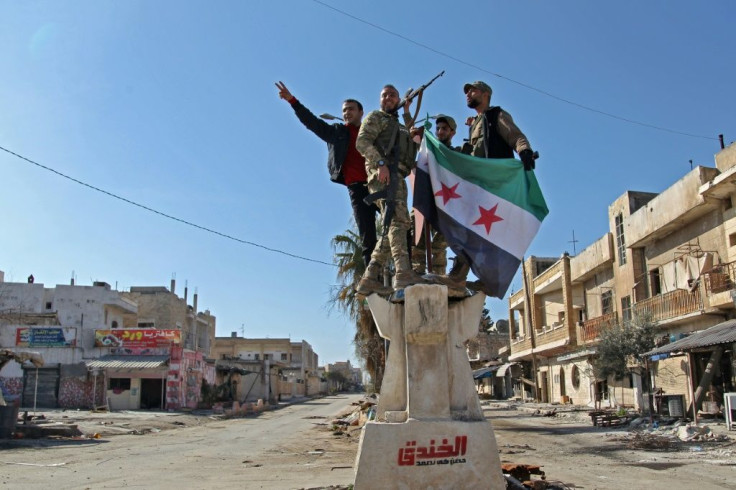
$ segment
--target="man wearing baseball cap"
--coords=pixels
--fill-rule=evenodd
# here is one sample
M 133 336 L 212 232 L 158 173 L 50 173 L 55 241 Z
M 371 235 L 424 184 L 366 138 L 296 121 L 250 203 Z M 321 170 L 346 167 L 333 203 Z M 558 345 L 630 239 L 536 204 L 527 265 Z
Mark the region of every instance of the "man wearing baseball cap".
M 519 154 L 519 158 L 523 163 L 526 171 L 534 169 L 535 165 L 532 148 L 526 137 L 515 124 L 511 116 L 500 107 L 489 105 L 493 90 L 483 80 L 464 84 L 464 91 L 468 107 L 475 110 L 477 114 L 471 124 L 469 144 L 464 146 L 463 152 L 479 157 L 488 158 L 513 158 L 514 151 Z
M 462 152 L 478 157 L 487 158 L 514 158 L 514 150 L 518 154 L 526 172 L 535 168 L 535 163 L 532 148 L 526 137 L 514 122 L 511 116 L 500 107 L 490 105 L 492 90 L 488 84 L 482 81 L 475 81 L 464 85 L 463 89 L 466 97 L 467 106 L 475 110 L 477 114 L 470 124 L 470 139 L 463 145 Z M 470 267 L 466 258 L 462 256 L 457 256 L 450 272 L 446 279 L 441 281 L 451 287 L 464 288 Z
M 443 114 L 439 114 L 435 117 L 436 121 L 436 127 L 435 134 L 440 142 L 451 148 L 456 149 L 452 147 L 452 139 L 456 133 L 457 125 L 455 121 L 452 117 Z

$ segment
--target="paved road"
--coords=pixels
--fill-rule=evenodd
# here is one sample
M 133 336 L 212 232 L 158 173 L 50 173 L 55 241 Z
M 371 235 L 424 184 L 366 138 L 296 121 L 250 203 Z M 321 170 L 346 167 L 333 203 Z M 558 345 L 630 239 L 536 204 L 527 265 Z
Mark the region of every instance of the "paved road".
M 340 395 L 313 400 L 264 413 L 260 417 L 214 421 L 202 426 L 181 428 L 142 436 L 122 435 L 103 441 L 46 441 L 43 447 L 29 447 L 25 441 L 7 444 L 0 451 L 0 482 L 8 488 L 38 489 L 161 488 L 196 489 L 200 488 L 293 489 L 349 484 L 354 478 L 352 467 L 354 453 L 339 445 L 331 446 L 331 433 L 315 424 L 346 410 L 360 395 Z

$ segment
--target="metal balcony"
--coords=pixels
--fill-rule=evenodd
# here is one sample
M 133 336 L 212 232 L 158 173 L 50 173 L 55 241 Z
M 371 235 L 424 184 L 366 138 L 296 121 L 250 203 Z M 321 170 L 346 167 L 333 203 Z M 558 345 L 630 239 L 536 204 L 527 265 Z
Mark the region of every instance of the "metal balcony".
M 636 303 L 632 308 L 634 315 L 641 316 L 647 313 L 651 314 L 652 320 L 658 322 L 675 318 L 692 313 L 698 312 L 703 309 L 702 299 L 698 290 L 693 291 L 683 290 L 678 290 L 674 291 L 652 297 Z
M 601 331 L 612 326 L 618 322 L 618 316 L 617 312 L 612 312 L 584 321 L 580 327 L 580 331 L 579 340 L 586 342 L 591 342 L 598 339 Z

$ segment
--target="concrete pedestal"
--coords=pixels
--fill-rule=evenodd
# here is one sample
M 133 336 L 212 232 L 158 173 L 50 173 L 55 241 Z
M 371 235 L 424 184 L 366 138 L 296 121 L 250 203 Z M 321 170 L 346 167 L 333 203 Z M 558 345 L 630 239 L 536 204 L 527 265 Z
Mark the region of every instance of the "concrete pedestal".
M 378 422 L 369 422 L 363 428 L 356 463 L 355 490 L 390 489 L 483 489 L 502 490 L 506 488 L 492 426 L 483 416 L 474 386 L 464 343 L 477 334 L 485 296 L 481 294 L 448 304 L 447 287 L 438 285 L 417 285 L 405 289 L 405 304 L 391 304 L 376 294 L 368 297 L 368 303 L 382 337 L 391 341 L 377 413 Z
M 410 490 L 438 490 L 481 489 L 506 490 L 506 482 L 502 474 L 495 437 L 490 423 L 486 421 L 469 422 L 455 421 L 420 421 L 411 419 L 403 423 L 391 423 L 369 422 L 363 427 L 357 459 L 355 489 Z

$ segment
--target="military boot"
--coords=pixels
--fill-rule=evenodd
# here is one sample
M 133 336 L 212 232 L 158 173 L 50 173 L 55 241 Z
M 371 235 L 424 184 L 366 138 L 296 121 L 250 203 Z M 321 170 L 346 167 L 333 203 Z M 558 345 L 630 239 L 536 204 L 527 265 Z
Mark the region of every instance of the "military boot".
M 422 248 L 416 246 L 412 248 L 412 267 L 415 272 L 421 275 L 426 274 L 426 249 Z
M 433 252 L 432 269 L 432 274 L 442 275 L 446 274 L 447 261 L 446 250 L 438 250 Z
M 470 268 L 469 264 L 463 257 L 457 256 L 454 260 L 453 266 L 448 275 L 443 275 L 429 274 L 425 277 L 432 283 L 445 285 L 456 290 L 463 290 L 466 285 L 466 281 Z
M 465 287 L 467 277 L 470 270 L 470 263 L 462 256 L 456 256 L 454 260 L 453 265 L 447 278 L 450 280 L 450 285 L 454 287 Z
M 426 283 L 423 277 L 411 268 L 408 256 L 404 256 L 395 262 L 396 268 L 396 273 L 393 282 L 394 290 L 400 290 L 415 284 Z
M 375 262 L 371 261 L 360 281 L 356 289 L 356 293 L 360 295 L 367 296 L 374 293 L 381 295 L 389 295 L 392 291 L 391 287 L 384 286 L 383 282 L 380 278 L 382 274 L 382 266 Z

